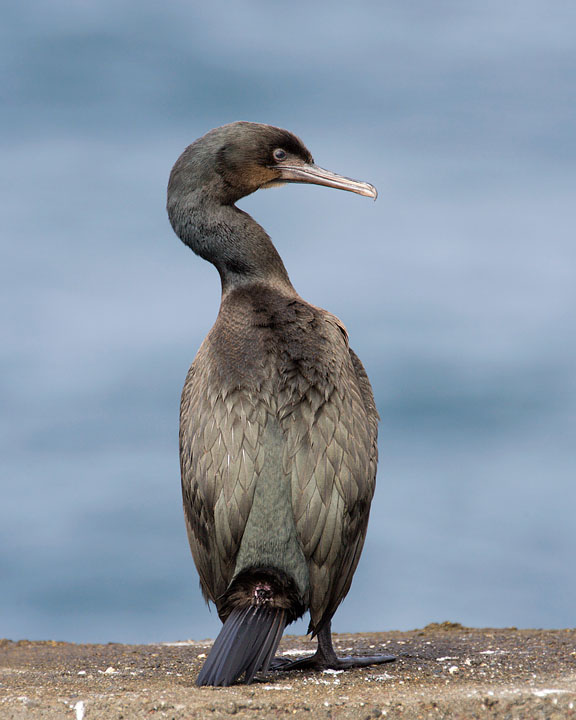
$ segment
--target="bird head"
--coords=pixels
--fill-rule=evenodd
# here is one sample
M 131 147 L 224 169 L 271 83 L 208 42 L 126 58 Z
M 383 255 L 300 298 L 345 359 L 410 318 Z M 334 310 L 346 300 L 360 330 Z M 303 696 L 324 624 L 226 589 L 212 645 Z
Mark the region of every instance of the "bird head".
M 189 146 L 180 156 L 171 173 L 169 191 L 185 190 L 190 193 L 199 190 L 216 195 L 222 204 L 229 204 L 260 189 L 288 183 L 304 183 L 321 185 L 353 192 L 376 199 L 377 192 L 374 186 L 345 177 L 319 167 L 315 165 L 311 154 L 299 138 L 290 132 L 273 126 L 248 122 L 236 122 L 212 130 Z

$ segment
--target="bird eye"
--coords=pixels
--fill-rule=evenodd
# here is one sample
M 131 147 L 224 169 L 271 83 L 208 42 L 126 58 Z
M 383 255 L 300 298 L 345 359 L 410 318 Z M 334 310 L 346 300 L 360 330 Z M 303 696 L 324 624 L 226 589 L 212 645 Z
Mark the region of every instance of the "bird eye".
M 282 160 L 286 159 L 287 155 L 286 151 L 280 148 L 274 150 L 273 155 L 274 159 L 278 161 L 282 161 Z

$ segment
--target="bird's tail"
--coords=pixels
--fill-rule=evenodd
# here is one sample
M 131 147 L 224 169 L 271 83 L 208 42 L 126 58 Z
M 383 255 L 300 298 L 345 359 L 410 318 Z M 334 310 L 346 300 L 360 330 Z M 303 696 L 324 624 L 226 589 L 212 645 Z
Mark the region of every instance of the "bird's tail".
M 244 675 L 244 683 L 250 683 L 258 670 L 266 670 L 280 641 L 286 623 L 285 618 L 287 611 L 260 606 L 250 606 L 243 608 L 234 608 L 228 617 L 197 679 L 197 685 L 227 686 L 232 684 Z
M 267 670 L 280 641 L 284 628 L 304 612 L 304 607 L 299 599 L 295 584 L 288 576 L 273 569 L 250 569 L 242 572 L 235 579 L 219 607 L 220 616 L 225 618 L 224 624 L 197 679 L 197 685 L 228 686 L 239 680 L 243 676 L 243 683 L 251 683 L 256 673 Z

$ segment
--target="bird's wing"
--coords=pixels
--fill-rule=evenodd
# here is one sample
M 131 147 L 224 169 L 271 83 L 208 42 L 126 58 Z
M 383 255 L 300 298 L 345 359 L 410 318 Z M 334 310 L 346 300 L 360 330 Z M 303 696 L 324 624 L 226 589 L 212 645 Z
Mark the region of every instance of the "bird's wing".
M 329 317 L 336 328 L 330 343 L 331 349 L 340 348 L 332 355 L 335 359 L 325 380 L 309 386 L 292 414 L 291 422 L 287 427 L 288 440 L 285 451 L 285 470 L 292 469 L 292 500 L 296 527 L 309 568 L 311 593 L 310 603 L 311 629 L 315 634 L 330 619 L 348 591 L 362 550 L 375 483 L 377 456 L 377 429 L 378 417 L 370 384 L 360 361 L 348 347 L 345 330 L 335 318 Z
M 262 471 L 265 449 L 260 439 L 267 420 L 267 414 L 261 403 L 252 402 L 249 394 L 214 386 L 200 370 L 203 366 L 201 350 L 187 377 L 182 395 L 180 427 L 180 449 L 183 501 L 190 546 L 199 575 L 204 596 L 217 603 L 232 579 L 236 557 L 253 501 L 256 480 Z

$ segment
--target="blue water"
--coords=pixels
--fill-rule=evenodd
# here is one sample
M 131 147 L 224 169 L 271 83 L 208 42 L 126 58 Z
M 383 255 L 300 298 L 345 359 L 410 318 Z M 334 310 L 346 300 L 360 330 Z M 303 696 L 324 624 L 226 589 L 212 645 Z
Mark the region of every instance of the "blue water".
M 273 3 L 95 2 L 75 4 L 57 0 L 4 8 L 0 39 L 2 124 L 0 293 L 2 302 L 0 457 L 0 635 L 15 638 L 142 642 L 213 636 L 220 623 L 202 602 L 185 535 L 179 488 L 177 429 L 179 394 L 188 366 L 217 313 L 220 286 L 215 270 L 185 249 L 169 229 L 164 210 L 165 186 L 171 165 L 185 145 L 215 125 L 244 118 L 284 126 L 301 135 L 320 165 L 374 183 L 381 193 L 377 202 L 321 188 L 295 186 L 253 195 L 240 203 L 270 231 L 302 296 L 342 317 L 371 377 L 381 414 L 380 467 L 367 544 L 350 595 L 334 618 L 336 631 L 405 629 L 447 619 L 473 625 L 560 627 L 575 625 L 576 392 L 575 73 L 574 27 L 576 8 L 558 0 L 531 0 L 517 7 L 490 1 L 476 6 L 448 1 L 433 5 L 329 2 L 281 9 Z

